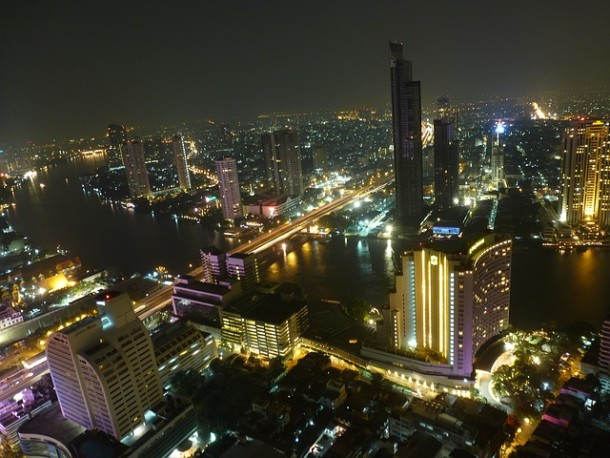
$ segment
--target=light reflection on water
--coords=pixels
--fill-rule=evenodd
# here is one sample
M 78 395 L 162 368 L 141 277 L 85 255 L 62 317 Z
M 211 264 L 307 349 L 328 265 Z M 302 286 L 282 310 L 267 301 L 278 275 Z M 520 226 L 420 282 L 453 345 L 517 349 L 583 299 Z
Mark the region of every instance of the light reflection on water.
M 198 264 L 200 246 L 214 245 L 227 250 L 232 242 L 224 239 L 221 234 L 204 229 L 199 225 L 170 218 L 157 218 L 125 209 L 120 206 L 102 202 L 94 195 L 84 193 L 77 178 L 79 172 L 92 170 L 101 163 L 92 158 L 78 163 L 49 169 L 13 192 L 17 206 L 7 211 L 11 224 L 44 247 L 53 248 L 59 245 L 80 256 L 85 265 L 99 268 L 118 266 L 128 272 L 147 272 L 162 264 L 174 273 L 184 273 L 190 264 Z M 299 283 L 311 300 L 323 299 L 344 300 L 354 297 L 362 297 L 377 307 L 387 302 L 387 290 L 393 285 L 394 270 L 406 245 L 400 241 L 342 238 L 326 243 L 298 236 L 286 242 L 286 252 L 281 246 L 275 247 L 263 255 L 260 260 L 262 277 L 269 281 Z M 517 327 L 535 327 L 545 322 L 556 321 L 560 323 L 582 320 L 598 326 L 610 308 L 610 251 L 590 250 L 584 253 L 563 254 L 538 250 L 530 250 L 514 254 L 511 295 L 511 323 Z M 39 183 L 47 186 L 41 190 Z

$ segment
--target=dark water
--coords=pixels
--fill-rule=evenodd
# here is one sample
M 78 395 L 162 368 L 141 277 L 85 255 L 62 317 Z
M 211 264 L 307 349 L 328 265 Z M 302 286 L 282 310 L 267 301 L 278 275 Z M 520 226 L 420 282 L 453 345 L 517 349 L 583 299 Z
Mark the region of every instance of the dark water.
M 100 165 L 100 159 L 91 158 L 51 169 L 41 173 L 14 193 L 16 206 L 7 213 L 11 224 L 43 247 L 52 248 L 59 245 L 80 256 L 85 266 L 99 268 L 115 265 L 127 272 L 149 272 L 159 265 L 166 266 L 171 273 L 183 273 L 198 262 L 198 248 L 211 244 L 226 248 L 232 243 L 196 224 L 167 217 L 160 219 L 100 202 L 96 196 L 85 194 L 78 180 L 78 174 Z M 511 300 L 511 322 L 514 326 L 530 328 L 552 321 L 563 324 L 575 321 L 585 321 L 597 327 L 610 309 L 610 251 L 590 250 L 584 253 L 563 254 L 537 250 L 531 250 L 513 254 Z M 392 285 L 396 255 L 402 251 L 401 243 L 382 240 L 341 239 L 324 244 L 301 237 L 288 241 L 285 252 L 280 246 L 267 251 L 259 261 L 264 279 L 271 281 L 288 281 L 300 284 L 311 299 L 347 300 L 353 297 L 361 297 L 378 306 L 386 301 L 388 288 Z
M 14 192 L 15 207 L 9 210 L 8 219 L 15 229 L 28 236 L 31 240 L 47 249 L 53 249 L 58 245 L 75 255 L 79 255 L 86 267 L 101 268 L 115 266 L 126 272 L 149 272 L 159 265 L 163 265 L 175 273 L 187 271 L 190 264 L 198 263 L 198 248 L 213 243 L 223 243 L 216 234 L 188 221 L 180 222 L 168 216 L 158 218 L 100 201 L 96 195 L 84 193 L 78 178 L 79 173 L 91 171 L 103 163 L 101 157 L 93 157 L 58 166 L 42 172 Z

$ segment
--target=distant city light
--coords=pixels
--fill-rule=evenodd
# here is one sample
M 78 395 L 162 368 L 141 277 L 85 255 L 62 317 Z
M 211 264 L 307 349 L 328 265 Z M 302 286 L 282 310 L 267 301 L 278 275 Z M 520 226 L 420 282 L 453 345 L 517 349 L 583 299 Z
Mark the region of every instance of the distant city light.
M 500 134 L 504 134 L 506 129 L 504 123 L 501 121 L 499 121 L 496 125 L 495 129 L 495 133 Z

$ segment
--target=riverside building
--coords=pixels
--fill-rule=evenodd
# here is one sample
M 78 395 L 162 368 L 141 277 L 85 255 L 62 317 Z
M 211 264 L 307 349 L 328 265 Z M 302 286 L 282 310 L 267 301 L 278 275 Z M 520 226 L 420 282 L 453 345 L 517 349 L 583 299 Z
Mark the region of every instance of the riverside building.
M 509 315 L 511 261 L 511 240 L 499 240 L 492 233 L 470 245 L 466 252 L 454 253 L 432 248 L 421 248 L 402 255 L 402 271 L 395 276 L 395 288 L 390 292 L 388 306 L 383 310 L 384 322 L 378 328 L 378 345 L 364 345 L 362 356 L 387 363 L 394 371 L 397 366 L 403 370 L 446 377 L 471 377 L 474 355 L 485 342 L 508 328 Z

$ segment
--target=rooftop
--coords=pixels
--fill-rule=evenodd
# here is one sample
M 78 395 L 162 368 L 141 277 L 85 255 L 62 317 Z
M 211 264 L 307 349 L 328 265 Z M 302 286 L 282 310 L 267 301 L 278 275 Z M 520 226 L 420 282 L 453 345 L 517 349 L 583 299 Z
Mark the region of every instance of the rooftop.
M 50 437 L 58 441 L 67 446 L 70 442 L 83 433 L 86 429 L 73 421 L 63 417 L 59 404 L 57 403 L 48 410 L 34 417 L 25 423 L 19 428 L 18 432 L 24 434 L 38 434 Z
M 182 322 L 176 323 L 165 323 L 154 329 L 151 338 L 155 349 L 163 347 L 166 344 L 181 336 L 185 333 L 197 333 L 202 334 L 204 338 L 211 335 L 202 331 L 198 331 L 192 328 L 187 326 Z
M 206 283 L 196 280 L 192 277 L 188 276 L 180 276 L 177 283 L 174 286 L 174 291 L 176 295 L 180 293 L 176 293 L 176 289 L 186 289 L 190 290 L 197 291 L 207 294 L 219 295 L 223 295 L 227 294 L 231 290 L 226 286 L 209 283 Z

